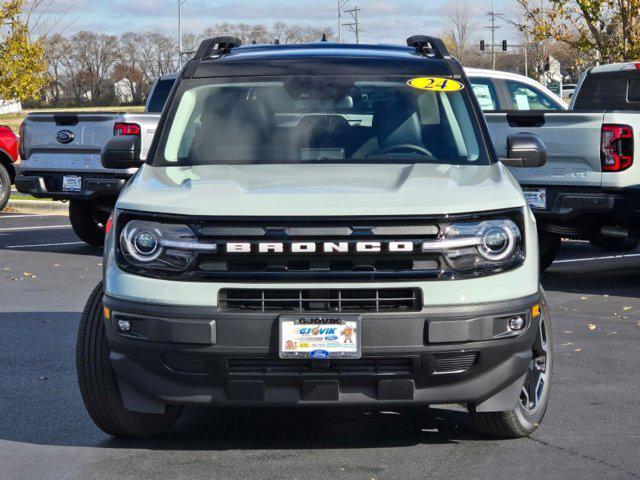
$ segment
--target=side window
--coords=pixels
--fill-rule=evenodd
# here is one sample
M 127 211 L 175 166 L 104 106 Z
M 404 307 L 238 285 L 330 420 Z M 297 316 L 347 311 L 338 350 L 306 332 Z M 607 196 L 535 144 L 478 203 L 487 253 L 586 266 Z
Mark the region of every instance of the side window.
M 169 94 L 174 84 L 175 80 L 171 79 L 167 79 L 165 80 L 159 80 L 154 87 L 150 93 L 151 97 L 149 98 L 147 107 L 147 111 L 153 113 L 161 113 L 163 109 Z
M 640 102 L 640 81 L 637 79 L 630 79 L 628 83 L 627 92 L 627 98 L 628 102 Z
M 504 80 L 513 103 L 513 108 L 516 110 L 560 110 L 560 106 L 549 97 L 542 92 L 527 85 L 516 81 Z
M 472 89 L 478 100 L 480 106 L 483 111 L 499 110 L 499 106 L 497 94 L 494 86 L 490 79 L 486 78 L 470 78 Z

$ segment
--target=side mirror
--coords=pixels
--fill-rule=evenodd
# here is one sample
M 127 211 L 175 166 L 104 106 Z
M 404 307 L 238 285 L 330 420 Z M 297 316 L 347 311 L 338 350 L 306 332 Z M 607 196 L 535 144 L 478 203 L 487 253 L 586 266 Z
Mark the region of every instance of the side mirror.
M 140 154 L 140 136 L 132 135 L 113 136 L 106 144 L 101 151 L 101 162 L 104 168 L 113 169 L 123 169 L 136 168 L 141 165 Z
M 507 136 L 507 158 L 501 159 L 504 164 L 511 167 L 522 168 L 531 168 L 540 167 L 546 164 L 547 156 L 546 148 L 543 142 L 537 135 L 529 133 L 518 133 Z

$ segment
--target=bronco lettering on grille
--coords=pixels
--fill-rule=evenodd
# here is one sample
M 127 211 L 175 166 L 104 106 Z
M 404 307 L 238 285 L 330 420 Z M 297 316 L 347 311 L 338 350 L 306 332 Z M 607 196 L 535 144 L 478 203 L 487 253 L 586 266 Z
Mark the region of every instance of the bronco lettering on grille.
M 258 253 L 262 254 L 271 253 L 277 254 L 286 253 L 300 254 L 322 252 L 327 254 L 346 253 L 377 253 L 381 252 L 398 253 L 410 253 L 414 251 L 415 247 L 414 242 L 408 241 L 390 241 L 386 242 L 374 241 L 365 241 L 361 242 L 294 242 L 290 243 L 278 242 L 230 242 L 225 244 L 224 250 L 228 253 Z

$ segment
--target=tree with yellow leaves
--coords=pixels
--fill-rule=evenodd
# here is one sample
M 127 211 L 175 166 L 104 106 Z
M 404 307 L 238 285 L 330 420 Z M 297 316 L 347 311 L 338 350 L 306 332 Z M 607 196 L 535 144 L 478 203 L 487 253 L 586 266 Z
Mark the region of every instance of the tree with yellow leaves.
M 0 99 L 9 100 L 19 99 L 23 101 L 35 97 L 47 82 L 46 67 L 44 59 L 44 44 L 42 40 L 32 41 L 29 35 L 29 29 L 27 23 L 23 21 L 22 16 L 25 5 L 25 0 L 3 0 L 0 6 Z
M 640 59 L 640 0 L 549 0 L 539 3 L 535 0 L 517 0 L 525 14 L 525 21 L 520 27 L 538 41 L 550 39 L 567 44 L 578 52 L 593 56 L 594 60 L 606 63 Z

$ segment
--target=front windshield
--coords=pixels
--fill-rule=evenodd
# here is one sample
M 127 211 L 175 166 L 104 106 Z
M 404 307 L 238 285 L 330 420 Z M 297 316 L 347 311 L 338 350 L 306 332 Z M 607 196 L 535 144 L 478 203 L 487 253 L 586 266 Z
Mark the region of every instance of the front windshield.
M 176 97 L 177 107 L 172 109 L 155 164 L 170 165 L 190 165 L 265 163 L 364 163 L 377 161 L 405 163 L 488 164 L 489 160 L 480 138 L 477 121 L 470 116 L 470 104 L 465 91 L 439 92 L 417 89 L 407 83 L 410 78 L 365 79 L 294 76 L 280 79 L 274 77 L 237 81 L 218 79 L 219 83 L 187 84 Z

